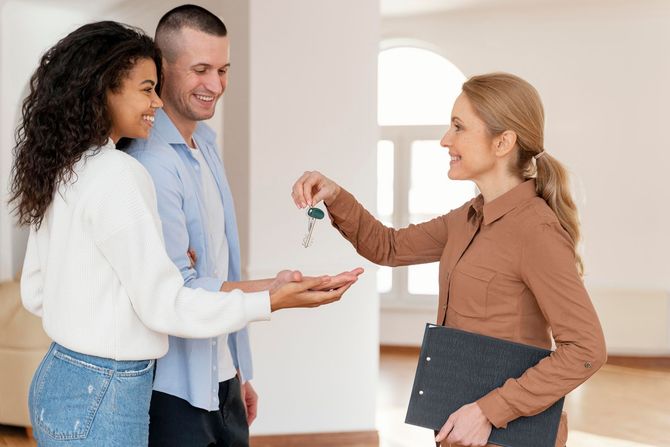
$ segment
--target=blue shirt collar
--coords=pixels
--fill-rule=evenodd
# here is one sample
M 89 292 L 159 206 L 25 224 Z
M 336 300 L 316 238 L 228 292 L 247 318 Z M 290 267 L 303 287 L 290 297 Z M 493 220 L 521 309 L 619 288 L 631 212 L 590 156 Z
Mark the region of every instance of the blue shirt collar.
M 156 114 L 153 131 L 158 133 L 164 141 L 172 145 L 178 144 L 187 145 L 177 128 L 167 115 L 162 109 L 157 109 Z M 208 144 L 215 144 L 216 136 L 215 132 L 202 122 L 198 122 L 194 134 L 195 138 Z

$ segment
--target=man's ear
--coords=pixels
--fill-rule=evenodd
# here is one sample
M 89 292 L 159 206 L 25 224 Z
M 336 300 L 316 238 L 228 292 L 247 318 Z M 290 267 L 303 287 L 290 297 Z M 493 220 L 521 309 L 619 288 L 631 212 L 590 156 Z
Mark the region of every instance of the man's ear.
M 517 136 L 515 132 L 510 130 L 506 130 L 494 139 L 495 153 L 497 157 L 503 157 L 510 153 L 514 149 L 516 145 L 517 140 Z

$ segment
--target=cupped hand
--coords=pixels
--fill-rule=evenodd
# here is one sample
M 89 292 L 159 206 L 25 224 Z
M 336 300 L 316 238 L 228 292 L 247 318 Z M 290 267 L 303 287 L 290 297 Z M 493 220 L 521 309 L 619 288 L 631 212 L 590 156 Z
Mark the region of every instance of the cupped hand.
M 327 204 L 335 200 L 341 189 L 339 185 L 317 171 L 305 171 L 303 175 L 293 184 L 291 196 L 294 202 L 299 208 L 304 208 L 307 206 L 314 206 L 322 200 Z
M 345 285 L 350 284 L 356 281 L 360 275 L 364 272 L 363 268 L 359 267 L 352 270 L 343 272 L 335 276 L 330 276 L 326 282 L 311 290 L 316 290 L 320 291 L 331 290 L 336 289 Z
M 327 284 L 331 281 L 331 277 L 327 276 L 312 278 L 302 278 L 302 280 L 290 282 L 276 286 L 270 289 L 270 297 L 271 311 L 289 308 L 312 308 L 338 301 L 347 290 L 357 279 L 357 278 L 343 284 L 339 287 L 332 289 Z

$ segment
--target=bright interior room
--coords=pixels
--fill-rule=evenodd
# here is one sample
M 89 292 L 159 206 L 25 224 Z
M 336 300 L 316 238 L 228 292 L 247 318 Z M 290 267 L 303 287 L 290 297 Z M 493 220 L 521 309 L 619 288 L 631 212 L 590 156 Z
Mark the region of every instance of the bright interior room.
M 243 278 L 267 278 L 288 267 L 312 276 L 363 267 L 366 271 L 339 302 L 316 309 L 297 309 L 273 314 L 271 321 L 250 325 L 255 387 L 260 397 L 258 417 L 250 428 L 251 447 L 411 447 L 435 445 L 433 431 L 404 423 L 426 324 L 435 323 L 438 307 L 438 263 L 382 268 L 361 257 L 326 218 L 316 223 L 310 248 L 302 248 L 306 217 L 291 201 L 291 185 L 305 171 L 319 171 L 338 182 L 386 226 L 400 228 L 424 222 L 452 211 L 481 193 L 473 182 L 448 179 L 450 155 L 439 143 L 450 124 L 452 107 L 465 81 L 475 74 L 510 72 L 530 82 L 541 95 L 545 113 L 544 149 L 567 166 L 581 225 L 580 252 L 585 264 L 584 283 L 603 327 L 609 361 L 565 399 L 564 410 L 569 414 L 568 447 L 670 447 L 670 231 L 670 190 L 665 181 L 670 162 L 666 133 L 670 95 L 670 2 L 663 0 L 346 0 L 198 0 L 193 2 L 217 14 L 229 27 L 231 67 L 228 86 L 214 117 L 207 122 L 215 131 L 235 203 L 240 238 Z M 152 35 L 161 14 L 182 3 L 174 0 L 100 0 L 0 0 L 0 313 L 0 446 L 32 446 L 27 396 L 32 375 L 51 342 L 38 319 L 21 307 L 19 280 L 29 231 L 18 226 L 7 202 L 15 133 L 31 75 L 44 51 L 79 25 L 98 20 L 115 20 L 138 26 Z

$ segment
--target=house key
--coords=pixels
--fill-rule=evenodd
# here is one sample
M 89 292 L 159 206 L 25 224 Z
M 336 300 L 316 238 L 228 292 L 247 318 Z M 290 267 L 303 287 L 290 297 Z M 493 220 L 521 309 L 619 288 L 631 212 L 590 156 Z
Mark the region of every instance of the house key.
M 303 247 L 306 248 L 310 246 L 312 240 L 312 236 L 314 229 L 316 221 L 323 219 L 325 215 L 323 211 L 318 208 L 312 207 L 307 210 L 308 220 L 308 229 L 306 234 L 303 240 Z

